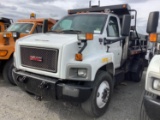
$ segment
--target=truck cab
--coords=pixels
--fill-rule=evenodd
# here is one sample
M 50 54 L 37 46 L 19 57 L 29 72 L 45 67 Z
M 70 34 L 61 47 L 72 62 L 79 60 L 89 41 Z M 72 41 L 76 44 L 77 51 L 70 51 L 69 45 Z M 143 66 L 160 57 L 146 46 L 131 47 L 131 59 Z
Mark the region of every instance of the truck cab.
M 0 58 L 1 66 L 3 74 L 4 81 L 5 80 L 6 80 L 10 82 L 10 83 L 15 85 L 12 75 L 13 61 L 13 55 L 15 48 L 15 43 L 17 39 L 33 34 L 38 33 L 42 33 L 43 24 L 43 20 L 44 22 L 45 18 L 33 18 L 33 17 L 29 19 L 21 19 L 14 23 L 9 27 L 8 28 L 5 32 L 1 32 L 0 35 Z M 48 31 L 56 22 L 56 20 L 49 18 L 48 21 Z
M 94 117 L 98 117 L 105 113 L 111 98 L 114 86 L 127 78 L 137 82 L 141 80 L 142 73 L 144 68 L 143 64 L 143 60 L 146 53 L 146 39 L 140 39 L 136 30 L 136 24 L 131 26 L 131 12 L 135 12 L 134 21 L 136 22 L 136 11 L 131 9 L 127 3 L 122 5 L 102 6 L 80 9 L 68 10 L 69 15 L 60 20 L 56 25 L 52 27 L 50 31 L 43 34 L 33 35 L 23 38 L 16 42 L 16 47 L 14 57 L 14 65 L 13 74 L 16 84 L 25 91 L 35 94 L 37 98 L 41 99 L 46 96 L 54 98 L 58 100 L 60 99 L 72 102 L 76 102 L 80 103 L 84 111 L 89 115 Z
M 160 52 L 157 29 L 158 25 L 159 17 L 159 11 L 155 11 L 157 12 L 151 12 L 149 17 L 148 22 L 147 31 L 149 35 L 149 41 L 156 44 L 156 50 L 155 54 L 151 60 L 147 69 L 145 83 L 145 89 L 143 95 L 142 93 L 143 97 L 141 102 L 140 115 L 140 120 L 160 120 L 159 111 L 160 113 L 160 56 L 159 54 Z
M 0 17 L 0 32 L 4 32 L 13 22 L 13 20 L 8 18 Z

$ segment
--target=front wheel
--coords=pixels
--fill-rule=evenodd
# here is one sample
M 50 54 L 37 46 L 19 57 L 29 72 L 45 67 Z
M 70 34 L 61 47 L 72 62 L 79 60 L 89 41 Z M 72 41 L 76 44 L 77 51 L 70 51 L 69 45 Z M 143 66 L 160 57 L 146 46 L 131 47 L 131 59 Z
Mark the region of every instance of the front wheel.
M 94 84 L 92 93 L 89 99 L 83 103 L 81 105 L 83 110 L 89 115 L 93 117 L 98 117 L 104 114 L 107 108 L 110 101 L 113 90 L 113 82 L 111 77 L 107 72 L 103 71 L 99 71 L 96 76 Z
M 143 98 L 142 96 L 141 105 L 140 112 L 140 116 L 139 120 L 151 120 L 149 117 L 146 113 L 143 100 Z M 146 95 L 150 95 L 152 94 L 146 91 L 143 93 L 143 96 Z
M 12 73 L 13 67 L 13 59 L 9 59 L 11 60 L 7 61 L 3 69 L 3 79 L 10 82 L 12 85 L 16 85 L 15 81 L 14 81 Z

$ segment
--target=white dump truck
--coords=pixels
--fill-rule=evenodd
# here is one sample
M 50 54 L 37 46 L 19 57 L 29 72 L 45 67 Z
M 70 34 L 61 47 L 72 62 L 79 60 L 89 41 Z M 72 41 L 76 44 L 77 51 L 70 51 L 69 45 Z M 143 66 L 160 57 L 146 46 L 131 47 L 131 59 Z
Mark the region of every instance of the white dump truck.
M 155 54 L 150 63 L 147 70 L 145 84 L 145 90 L 143 96 L 143 98 L 140 111 L 140 120 L 160 120 L 160 114 L 159 116 L 160 110 L 160 46 L 158 42 L 158 38 L 157 29 L 159 17 L 159 12 L 152 12 L 150 15 L 148 23 L 147 31 L 149 34 L 149 38 L 150 42 L 152 42 L 156 44 L 156 50 Z
M 34 94 L 39 98 L 47 96 L 53 97 L 58 100 L 66 100 L 72 102 L 76 102 L 80 103 L 84 111 L 91 116 L 98 117 L 105 113 L 111 98 L 114 86 L 126 79 L 132 80 L 136 82 L 140 82 L 144 67 L 144 59 L 147 49 L 146 47 L 147 39 L 140 39 L 136 30 L 136 17 L 137 13 L 136 10 L 131 9 L 128 4 L 121 4 L 123 5 L 102 6 L 104 7 L 97 6 L 93 6 L 89 8 L 69 10 L 68 15 L 59 21 L 48 33 L 45 28 L 43 34 L 36 34 L 20 39 L 16 43 L 16 47 L 14 57 L 14 67 L 13 74 L 16 84 L 24 90 Z M 135 21 L 135 25 L 131 27 L 131 20 Z M 47 19 L 43 24 L 47 26 Z M 132 12 L 134 16 L 130 16 Z

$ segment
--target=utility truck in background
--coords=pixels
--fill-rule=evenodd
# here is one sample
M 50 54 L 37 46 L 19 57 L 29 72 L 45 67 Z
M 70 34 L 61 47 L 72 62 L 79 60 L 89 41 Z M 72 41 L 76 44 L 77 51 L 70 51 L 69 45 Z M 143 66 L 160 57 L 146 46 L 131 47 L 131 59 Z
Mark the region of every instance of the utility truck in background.
M 21 19 L 17 21 L 18 22 L 12 24 L 5 32 L 1 32 L 0 35 L 0 59 L 1 69 L 3 73 L 3 78 L 8 81 L 12 84 L 15 85 L 15 83 L 12 76 L 13 62 L 13 55 L 15 47 L 15 43 L 17 39 L 21 38 L 28 35 L 38 33 L 42 33 L 43 24 L 44 18 L 35 18 L 35 14 L 33 12 L 30 16 L 30 19 Z M 56 20 L 49 18 L 48 21 L 48 31 L 56 22 Z
M 104 7 L 96 6 L 91 6 L 90 8 L 69 10 L 68 13 L 69 15 L 60 20 L 49 32 L 43 31 L 46 33 L 32 35 L 16 41 L 16 47 L 14 57 L 14 65 L 13 74 L 16 84 L 25 91 L 35 94 L 40 99 L 46 96 L 55 97 L 53 98 L 80 103 L 84 111 L 91 116 L 98 117 L 104 114 L 110 101 L 112 94 L 114 85 L 115 85 L 121 82 L 125 79 L 130 79 L 136 82 L 140 82 L 144 67 L 143 65 L 146 52 L 147 39 L 140 39 L 136 30 L 136 17 L 137 13 L 136 10 L 131 9 L 128 4 L 121 4 L 123 5 L 103 6 Z M 131 17 L 135 21 L 135 25 L 131 27 Z M 46 20 L 43 25 L 47 24 Z
M 149 34 L 149 41 L 154 42 L 156 46 L 156 50 L 155 54 L 152 59 L 150 63 L 149 64 L 146 75 L 145 86 L 145 90 L 143 95 L 143 99 L 141 104 L 140 115 L 140 120 L 160 120 L 160 114 L 159 116 L 160 110 L 160 46 L 157 39 L 158 39 L 157 29 L 159 17 L 159 12 L 152 12 L 149 17 L 147 29 L 147 31 Z
M 4 32 L 13 22 L 13 20 L 8 18 L 0 17 L 0 32 Z

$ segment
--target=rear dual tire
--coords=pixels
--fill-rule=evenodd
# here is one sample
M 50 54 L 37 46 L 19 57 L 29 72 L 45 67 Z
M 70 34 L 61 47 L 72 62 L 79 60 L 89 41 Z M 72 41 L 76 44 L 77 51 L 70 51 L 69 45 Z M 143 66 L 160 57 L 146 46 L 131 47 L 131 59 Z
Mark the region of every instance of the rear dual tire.
M 144 68 L 144 64 L 142 59 L 138 60 L 140 61 L 135 61 L 135 64 L 134 62 L 133 67 L 136 67 L 135 71 L 130 73 L 131 77 L 131 80 L 135 82 L 140 82 L 143 74 Z

